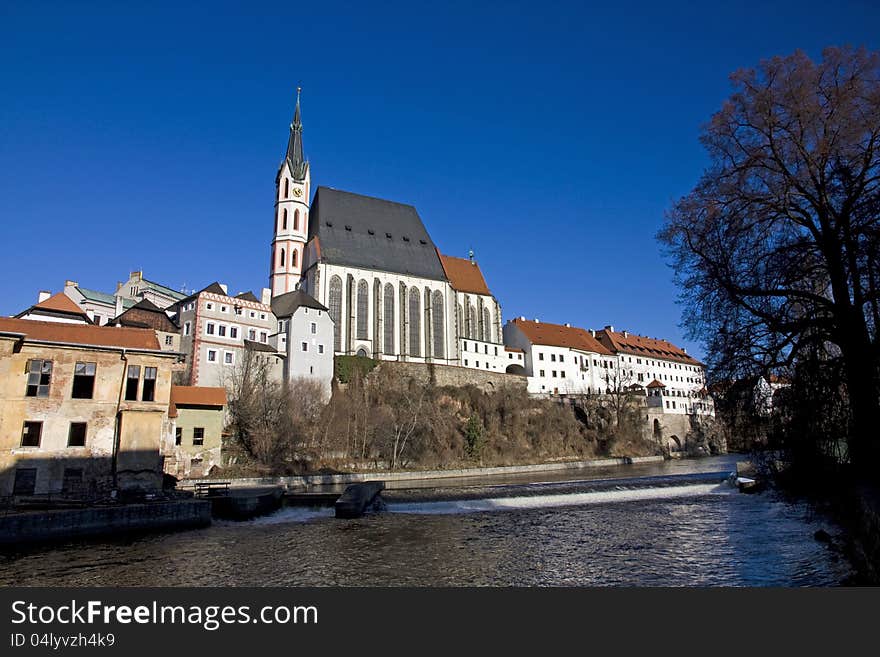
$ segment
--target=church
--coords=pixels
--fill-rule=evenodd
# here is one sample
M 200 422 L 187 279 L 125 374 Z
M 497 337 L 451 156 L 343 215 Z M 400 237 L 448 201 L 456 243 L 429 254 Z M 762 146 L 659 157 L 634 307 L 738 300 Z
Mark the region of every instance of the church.
M 316 187 L 312 198 L 311 171 L 303 150 L 299 89 L 286 152 L 277 174 L 274 221 L 270 261 L 270 287 L 273 298 L 299 288 L 327 307 L 334 324 L 334 354 L 357 355 L 380 359 L 455 365 L 465 365 L 465 351 L 483 353 L 482 361 L 467 359 L 467 366 L 504 372 L 501 308 L 487 286 L 478 265 L 472 260 L 441 255 L 414 206 L 323 186 Z

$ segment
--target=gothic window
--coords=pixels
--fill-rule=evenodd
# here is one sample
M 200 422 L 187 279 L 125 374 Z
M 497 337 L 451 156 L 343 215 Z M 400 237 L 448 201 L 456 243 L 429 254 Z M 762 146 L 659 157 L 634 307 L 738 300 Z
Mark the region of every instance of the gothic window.
M 293 230 L 299 230 L 299 211 L 297 208 L 294 213 Z
M 416 287 L 410 288 L 409 297 L 409 354 L 412 356 L 420 356 L 420 328 L 421 308 L 419 291 Z
M 490 314 L 488 308 L 483 308 L 483 339 L 486 343 L 491 341 L 491 333 Z
M 471 339 L 478 339 L 477 330 L 477 318 L 476 311 L 475 307 L 469 305 L 469 316 L 468 337 Z
M 288 214 L 287 209 L 283 209 L 282 220 L 282 230 L 286 230 L 287 229 L 288 221 Z
M 289 197 L 289 180 L 285 178 L 285 186 L 284 197 L 287 198 Z
M 298 252 L 295 250 L 291 252 L 291 267 L 296 267 L 297 265 L 297 260 Z
M 368 338 L 368 317 L 369 295 L 369 287 L 367 282 L 363 279 L 359 281 L 357 289 L 357 310 L 356 331 L 357 339 L 362 339 L 364 340 Z
M 334 347 L 335 351 L 341 351 L 341 317 L 342 295 L 342 280 L 338 275 L 334 275 L 330 280 L 328 295 L 329 314 L 334 324 Z
M 383 349 L 385 353 L 391 354 L 395 353 L 394 348 L 394 287 L 391 283 L 385 285 L 384 290 L 384 345 Z
M 458 337 L 467 337 L 464 330 L 463 321 L 464 314 L 463 313 L 463 307 L 461 304 L 457 304 L 457 333 Z
M 279 267 L 283 268 L 285 265 L 286 257 L 286 253 L 284 248 L 282 248 L 280 254 Z
M 439 290 L 435 290 L 431 298 L 432 308 L 432 314 L 433 352 L 433 356 L 437 358 L 445 358 L 444 308 L 443 299 L 443 295 Z

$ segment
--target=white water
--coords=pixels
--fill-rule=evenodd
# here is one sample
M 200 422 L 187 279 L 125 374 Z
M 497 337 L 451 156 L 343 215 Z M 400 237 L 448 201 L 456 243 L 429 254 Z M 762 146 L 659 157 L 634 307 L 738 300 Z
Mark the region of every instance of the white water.
M 258 517 L 247 521 L 216 520 L 212 523 L 216 525 L 239 526 L 256 525 L 269 525 L 289 523 L 300 523 L 309 521 L 320 518 L 329 518 L 334 516 L 335 512 L 334 507 L 300 507 L 293 506 L 289 507 L 283 507 L 270 515 Z
M 688 497 L 707 495 L 726 495 L 735 491 L 725 483 L 720 484 L 697 484 L 691 485 L 597 491 L 581 493 L 493 498 L 449 501 L 406 503 L 388 503 L 386 510 L 393 513 L 425 515 L 455 514 L 524 509 L 546 508 L 647 500 Z

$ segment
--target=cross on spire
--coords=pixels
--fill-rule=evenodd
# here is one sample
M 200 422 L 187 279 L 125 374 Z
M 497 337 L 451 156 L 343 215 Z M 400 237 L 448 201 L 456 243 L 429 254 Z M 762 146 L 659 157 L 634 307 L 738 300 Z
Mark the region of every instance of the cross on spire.
M 302 140 L 302 132 L 303 128 L 301 120 L 300 97 L 302 88 L 298 86 L 294 117 L 290 129 L 290 134 L 286 156 L 292 175 L 295 180 L 304 180 L 307 166 L 303 153 Z

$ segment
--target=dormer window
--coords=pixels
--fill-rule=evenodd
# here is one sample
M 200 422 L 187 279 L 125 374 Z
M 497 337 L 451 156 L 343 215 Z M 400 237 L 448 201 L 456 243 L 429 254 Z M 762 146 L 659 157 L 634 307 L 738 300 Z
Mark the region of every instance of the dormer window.
M 346 231 L 350 232 L 352 231 L 352 227 L 349 225 L 345 225 L 345 229 Z
M 387 233 L 385 234 L 387 239 L 391 239 L 392 237 L 391 233 Z

